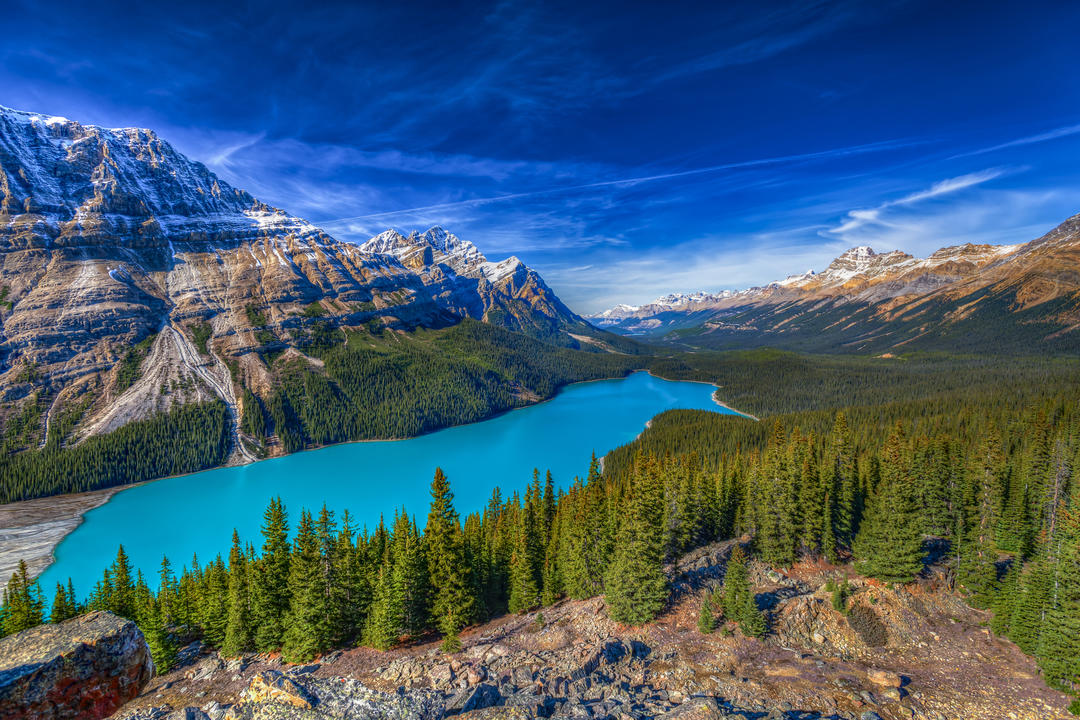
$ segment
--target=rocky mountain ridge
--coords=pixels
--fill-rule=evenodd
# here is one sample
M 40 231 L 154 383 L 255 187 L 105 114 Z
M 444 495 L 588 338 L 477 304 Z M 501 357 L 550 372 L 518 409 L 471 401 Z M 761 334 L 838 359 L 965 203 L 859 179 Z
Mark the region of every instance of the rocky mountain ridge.
M 1072 351 L 1080 346 L 1080 214 L 1036 240 L 1020 244 L 995 246 L 967 244 L 942 248 L 923 259 L 896 250 L 880 254 L 867 246 L 852 248 L 836 258 L 821 272 L 808 271 L 767 285 L 734 292 L 675 294 L 639 307 L 621 305 L 590 317 L 594 325 L 625 333 L 661 337 L 676 331 L 678 340 L 713 347 L 732 345 L 775 345 L 822 350 L 855 349 L 983 347 L 996 339 L 991 326 L 1013 328 L 1017 345 L 1033 349 L 1032 341 L 1048 350 L 1061 348 Z
M 226 401 L 235 420 L 241 384 L 258 392 L 275 381 L 263 358 L 269 353 L 302 353 L 314 324 L 323 332 L 377 324 L 392 329 L 446 326 L 471 317 L 570 347 L 596 331 L 564 305 L 536 272 L 516 258 L 490 263 L 475 246 L 437 227 L 403 236 L 392 229 L 360 245 L 338 241 L 309 222 L 269 206 L 221 180 L 200 163 L 189 160 L 149 129 L 104 129 L 65 119 L 0 108 L 0 405 L 7 416 L 29 397 L 47 397 L 43 436 L 62 408 L 91 397 L 72 442 L 166 410 L 175 404 L 217 398 Z M 133 347 L 146 342 L 137 382 L 123 382 L 116 370 Z

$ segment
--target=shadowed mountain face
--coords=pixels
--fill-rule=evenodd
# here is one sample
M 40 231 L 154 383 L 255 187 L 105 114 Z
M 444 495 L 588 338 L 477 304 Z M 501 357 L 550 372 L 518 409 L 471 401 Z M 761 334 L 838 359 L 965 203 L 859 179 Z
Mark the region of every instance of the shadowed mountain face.
M 148 129 L 105 129 L 0 107 L 0 402 L 8 405 L 37 392 L 58 407 L 90 388 L 108 403 L 84 424 L 84 435 L 109 430 L 177 403 L 221 397 L 230 405 L 237 399 L 236 379 L 255 390 L 271 386 L 274 379 L 263 358 L 268 354 L 300 353 L 317 335 L 352 327 L 378 326 L 401 330 L 451 325 L 470 317 L 569 347 L 597 332 L 563 304 L 537 273 L 515 258 L 490 263 L 475 246 L 439 228 L 403 236 L 391 230 L 361 245 L 339 242 L 306 221 L 269 206 L 218 179 L 201 164 L 187 159 Z M 137 348 L 142 370 L 134 386 L 116 369 Z M 163 388 L 180 386 L 185 393 L 166 393 Z
M 590 318 L 594 324 L 620 333 L 649 336 L 714 348 L 769 345 L 814 351 L 876 352 L 920 349 L 1042 353 L 1080 351 L 1080 215 L 1070 218 L 1045 236 L 1027 243 L 1006 246 L 966 245 L 943 248 L 922 260 L 898 251 L 880 254 L 867 247 L 854 248 L 839 256 L 821 273 L 810 271 L 769 285 L 736 292 L 682 294 L 670 295 L 640 307 L 621 305 Z

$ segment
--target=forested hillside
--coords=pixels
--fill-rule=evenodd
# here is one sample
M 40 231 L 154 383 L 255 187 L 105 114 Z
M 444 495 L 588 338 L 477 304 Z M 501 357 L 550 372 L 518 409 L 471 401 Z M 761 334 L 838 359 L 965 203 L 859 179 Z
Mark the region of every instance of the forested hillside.
M 258 395 L 240 381 L 242 414 L 239 439 L 257 456 L 264 456 L 271 447 L 287 453 L 348 440 L 409 437 L 444 427 L 471 422 L 548 397 L 569 382 L 621 376 L 649 361 L 644 357 L 621 353 L 581 351 L 553 345 L 495 326 L 468 319 L 450 328 L 399 333 L 383 329 L 338 334 L 334 342 L 308 344 L 309 355 L 287 353 L 263 358 L 281 380 Z M 73 425 L 79 420 L 78 408 L 50 423 L 48 440 L 38 450 L 37 429 L 49 402 L 35 398 L 23 415 L 5 428 L 4 447 L 0 455 L 0 502 L 112 487 L 215 467 L 225 463 L 233 443 L 227 407 L 221 402 L 191 403 L 76 444 L 68 443 Z M 641 350 L 634 342 L 620 342 L 626 349 Z
M 324 366 L 319 369 L 302 360 L 283 358 L 277 369 L 284 381 L 265 402 L 244 403 L 244 426 L 258 443 L 265 442 L 268 436 L 277 435 L 287 453 L 309 446 L 349 440 L 413 436 L 446 426 L 471 422 L 551 395 L 568 382 L 621 376 L 648 361 L 624 354 L 586 352 L 555 346 L 478 321 L 466 320 L 451 328 L 438 331 L 418 330 L 409 335 L 352 333 L 348 340 L 317 353 Z
M 660 416 L 636 442 L 582 468 L 584 476 L 562 493 L 539 473 L 504 492 L 496 487 L 486 508 L 462 519 L 454 508 L 449 481 L 437 471 L 427 521 L 398 511 L 390 523 L 359 533 L 346 513 L 300 511 L 298 519 L 275 501 L 267 510 L 261 539 L 235 537 L 230 557 L 175 568 L 164 559 L 159 579 L 135 578 L 123 550 L 95 588 L 56 587 L 51 616 L 65 618 L 83 607 L 108 609 L 139 620 L 162 667 L 168 667 L 177 642 L 196 636 L 227 654 L 280 649 L 288 660 L 304 661 L 328 649 L 361 642 L 381 649 L 437 629 L 452 652 L 462 627 L 499 614 L 537 608 L 563 597 L 582 598 L 603 594 L 613 620 L 642 624 L 662 613 L 670 599 L 663 565 L 689 550 L 718 539 L 750 535 L 755 558 L 778 568 L 810 559 L 844 565 L 883 583 L 904 584 L 918 577 L 929 560 L 946 566 L 956 590 L 972 605 L 993 610 L 992 628 L 1038 659 L 1049 684 L 1075 694 L 1080 666 L 1080 499 L 1080 391 L 1076 378 L 1047 360 L 1007 366 L 989 364 L 973 373 L 967 387 L 940 387 L 928 378 L 895 402 L 870 402 L 877 389 L 849 395 L 860 404 L 790 413 L 758 421 L 704 412 L 673 411 Z M 738 623 L 748 636 L 768 634 L 768 615 L 760 612 L 736 552 L 721 597 L 702 610 L 702 628 L 710 628 L 714 612 Z M 24 575 L 15 574 L 9 587 L 2 617 L 6 633 L 43 621 L 45 597 Z M 838 611 L 845 611 L 843 587 L 833 597 Z

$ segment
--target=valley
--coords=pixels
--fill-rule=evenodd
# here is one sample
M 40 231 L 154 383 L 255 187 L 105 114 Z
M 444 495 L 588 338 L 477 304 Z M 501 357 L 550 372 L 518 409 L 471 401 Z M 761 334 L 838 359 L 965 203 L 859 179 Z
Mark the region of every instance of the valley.
M 256 542 L 265 507 L 272 498 L 281 498 L 289 507 L 317 512 L 322 506 L 347 510 L 359 527 L 373 528 L 399 510 L 425 506 L 432 472 L 439 466 L 454 480 L 456 501 L 464 512 L 481 511 L 496 484 L 509 493 L 526 487 L 535 470 L 551 473 L 557 488 L 568 489 L 576 476 L 584 476 L 592 452 L 600 456 L 637 436 L 651 417 L 668 408 L 722 410 L 712 400 L 713 385 L 660 380 L 640 371 L 622 380 L 602 380 L 568 386 L 546 402 L 511 411 L 491 419 L 402 440 L 347 443 L 240 466 L 163 479 L 123 491 L 103 505 L 87 513 L 84 522 L 55 547 L 55 559 L 39 579 L 45 588 L 72 580 L 79 595 L 89 592 L 122 543 L 127 550 L 135 569 L 154 577 L 165 555 L 176 567 L 187 563 L 193 554 L 205 559 L 228 553 L 230 535 L 235 528 L 244 542 Z M 18 556 L 19 538 L 3 541 L 8 555 Z
M 642 307 L 622 305 L 588 319 L 574 313 L 533 269 L 515 257 L 492 261 L 475 245 L 437 226 L 346 242 L 225 182 L 148 129 L 102 127 L 0 107 L 0 569 L 7 580 L 0 609 L 0 671 L 27 708 L 39 701 L 77 717 L 85 701 L 135 720 L 358 717 L 439 720 L 446 716 L 640 720 L 651 718 L 1041 718 L 1079 712 L 1080 444 L 1078 216 L 1032 242 L 945 247 L 925 258 L 855 246 L 825 268 L 750 290 L 668 295 Z M 87 671 L 60 650 L 67 642 L 106 666 Z M 81 640 L 83 625 L 109 636 Z

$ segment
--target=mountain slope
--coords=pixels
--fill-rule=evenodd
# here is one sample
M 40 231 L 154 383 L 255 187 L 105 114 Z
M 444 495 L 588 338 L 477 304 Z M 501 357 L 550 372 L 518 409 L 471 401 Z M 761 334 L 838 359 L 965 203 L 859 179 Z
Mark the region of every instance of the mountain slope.
M 338 241 L 310 223 L 265 204 L 222 181 L 201 164 L 189 160 L 148 129 L 103 129 L 68 120 L 0 108 L 0 416 L 4 421 L 6 450 L 45 444 L 51 430 L 61 430 L 59 441 L 73 443 L 189 402 L 224 401 L 237 437 L 246 394 L 268 401 L 282 383 L 282 366 L 295 362 L 320 372 L 319 352 L 346 342 L 348 329 L 376 333 L 447 327 L 470 317 L 572 349 L 582 346 L 579 340 L 606 337 L 567 308 L 536 272 L 515 258 L 490 263 L 475 246 L 437 228 L 405 237 L 391 230 L 361 245 Z M 234 442 L 237 451 L 250 457 L 243 444 Z
M 899 251 L 876 253 L 869 247 L 854 248 L 840 255 L 820 274 L 812 271 L 764 286 L 736 292 L 669 296 L 640 307 L 618 306 L 589 319 L 598 326 L 629 334 L 641 334 L 710 348 L 772 346 L 814 351 L 884 351 L 918 349 L 1023 352 L 1080 352 L 1080 215 L 1074 216 L 1043 237 L 1024 244 L 1000 246 L 968 245 L 943 248 L 923 260 Z

